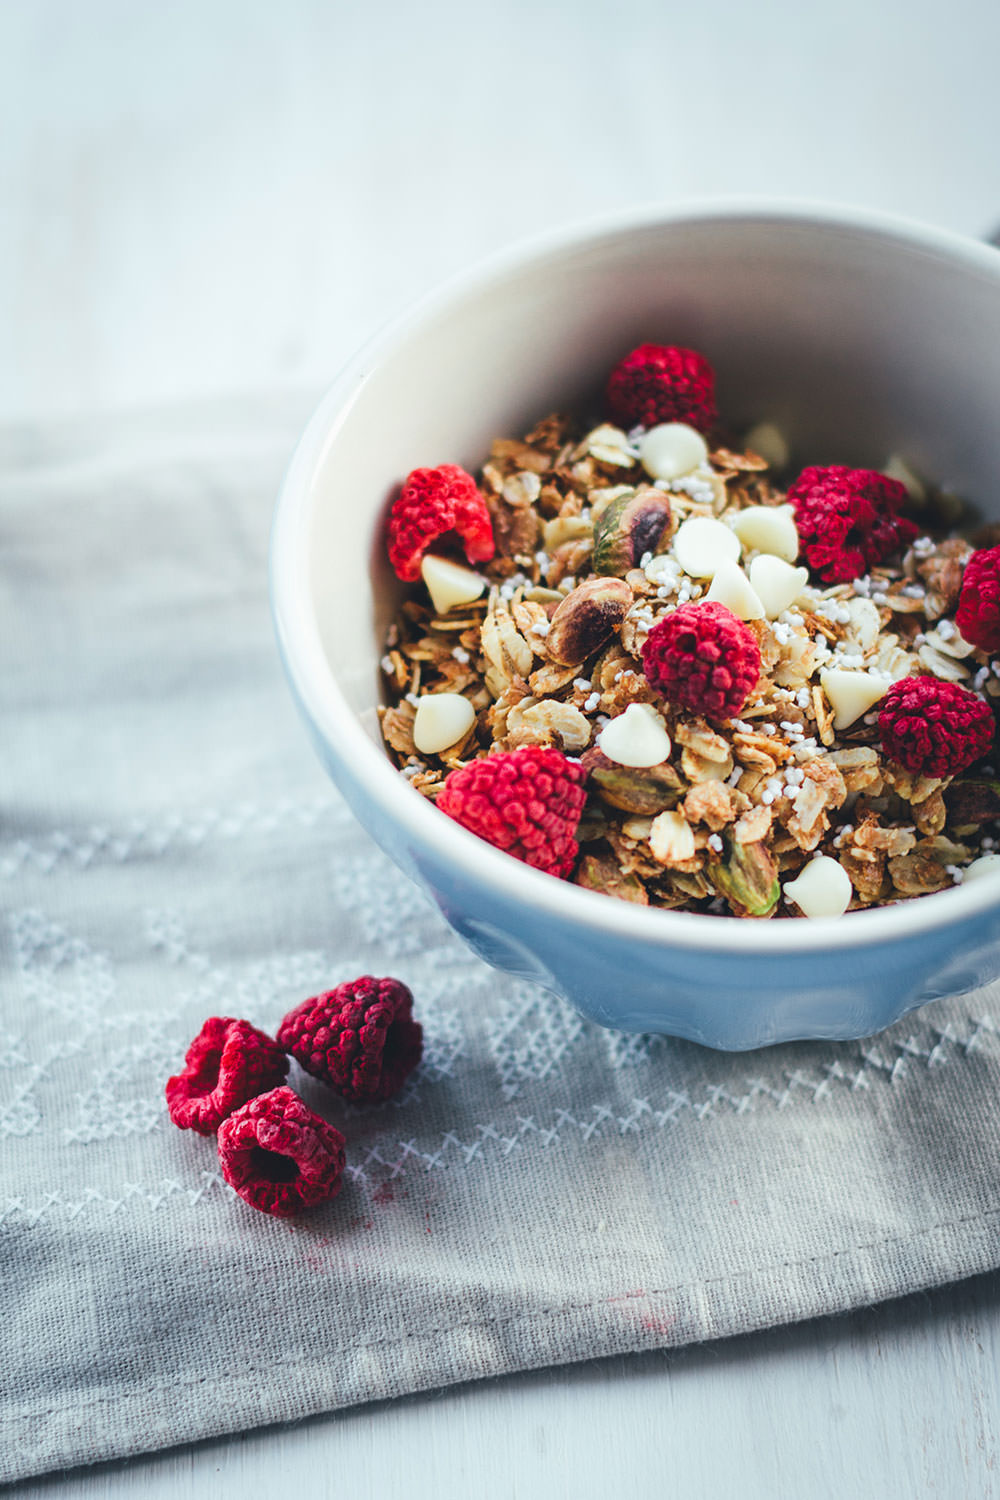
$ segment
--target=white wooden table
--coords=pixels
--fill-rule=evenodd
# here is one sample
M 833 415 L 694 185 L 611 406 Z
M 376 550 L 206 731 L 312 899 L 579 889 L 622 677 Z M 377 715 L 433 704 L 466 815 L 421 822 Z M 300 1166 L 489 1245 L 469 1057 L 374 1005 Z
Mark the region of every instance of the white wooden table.
M 995 82 L 1000 10 L 983 0 L 844 0 L 835 10 L 788 1 L 500 0 L 492 5 L 321 0 L 179 0 L 161 7 L 124 0 L 8 0 L 0 15 L 0 421 L 27 420 L 253 388 L 322 385 L 363 336 L 419 292 L 494 247 L 556 224 L 641 200 L 747 193 L 855 201 L 981 234 L 1000 221 L 1000 107 Z M 310 1495 L 536 1497 L 671 1493 L 694 1496 L 991 1496 L 996 1493 L 1000 1407 L 1000 1275 L 839 1319 L 672 1354 L 602 1362 L 444 1392 L 22 1486 L 23 1497 L 180 1499 L 297 1489 Z

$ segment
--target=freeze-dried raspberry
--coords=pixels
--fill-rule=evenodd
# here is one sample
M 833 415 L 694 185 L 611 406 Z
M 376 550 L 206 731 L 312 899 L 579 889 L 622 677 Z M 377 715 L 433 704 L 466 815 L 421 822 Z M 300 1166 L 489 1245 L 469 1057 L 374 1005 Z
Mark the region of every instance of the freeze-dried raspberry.
M 648 682 L 674 704 L 717 721 L 738 715 L 759 678 L 761 665 L 760 646 L 752 630 L 725 606 L 712 600 L 682 605 L 659 620 L 648 633 L 642 652 L 643 667 Z
M 472 563 L 486 561 L 494 555 L 495 548 L 491 519 L 486 504 L 471 475 L 456 465 L 446 464 L 433 468 L 414 469 L 409 475 L 392 507 L 389 522 L 388 551 L 391 564 L 400 579 L 410 582 L 419 579 L 421 562 L 427 548 L 439 537 L 453 530 L 463 540 L 467 560 Z
M 170 1119 L 181 1129 L 192 1129 L 203 1135 L 212 1135 L 228 1115 L 251 1098 L 280 1084 L 288 1072 L 288 1059 L 273 1039 L 244 1020 L 221 1017 L 210 1017 L 188 1049 L 183 1072 L 168 1079 L 165 1089 Z
M 1000 545 L 992 548 L 975 551 L 968 560 L 963 573 L 960 597 L 955 616 L 955 622 L 963 638 L 973 646 L 992 654 L 1000 650 Z
M 673 422 L 685 423 L 704 433 L 713 427 L 717 419 L 714 392 L 714 371 L 707 359 L 697 351 L 679 347 L 643 344 L 631 351 L 613 370 L 607 384 L 606 399 L 612 419 L 626 429 L 639 424 L 648 427 Z
M 223 1122 L 218 1131 L 219 1160 L 223 1176 L 245 1202 L 255 1209 L 279 1217 L 291 1217 L 303 1209 L 332 1198 L 340 1191 L 345 1163 L 345 1142 L 342 1133 L 309 1108 L 292 1089 L 284 1085 L 250 1100 Z
M 572 869 L 578 850 L 575 834 L 586 798 L 584 768 L 552 747 L 524 746 L 512 752 L 495 754 L 470 762 L 448 774 L 435 806 L 473 833 L 533 867 L 562 878 Z
M 788 490 L 788 499 L 795 505 L 795 521 L 804 554 L 810 568 L 826 583 L 848 582 L 861 576 L 917 537 L 919 528 L 898 513 L 908 497 L 904 485 L 882 473 L 836 465 L 806 468 Z
M 412 1018 L 412 994 L 405 984 L 395 979 L 364 976 L 302 1002 L 285 1017 L 278 1031 L 278 1040 L 309 1074 L 318 1077 L 351 1102 L 382 1102 L 397 1093 L 422 1056 L 422 1026 Z
M 879 726 L 883 751 L 889 759 L 916 775 L 945 778 L 963 770 L 988 753 L 994 734 L 994 719 L 988 704 L 976 694 L 958 684 L 926 676 L 910 676 L 895 682 L 883 698 L 879 715 Z

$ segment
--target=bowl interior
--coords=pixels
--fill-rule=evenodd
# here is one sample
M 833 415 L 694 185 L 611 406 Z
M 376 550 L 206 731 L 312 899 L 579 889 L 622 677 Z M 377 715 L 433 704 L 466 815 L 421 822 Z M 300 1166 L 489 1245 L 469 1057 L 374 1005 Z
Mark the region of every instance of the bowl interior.
M 679 343 L 703 350 L 717 369 L 719 406 L 725 422 L 737 429 L 762 418 L 778 422 L 791 442 L 794 462 L 843 462 L 878 467 L 892 451 L 987 512 L 999 508 L 1000 426 L 996 421 L 996 394 L 1000 387 L 1000 254 L 948 236 L 792 214 L 720 214 L 607 230 L 502 265 L 429 303 L 365 352 L 343 377 L 314 422 L 306 492 L 299 507 L 297 540 L 308 611 L 328 670 L 370 737 L 378 743 L 379 662 L 384 628 L 398 601 L 398 587 L 384 559 L 383 515 L 403 476 L 414 466 L 456 461 L 475 471 L 496 435 L 517 435 L 552 410 L 595 404 L 612 363 L 639 341 Z

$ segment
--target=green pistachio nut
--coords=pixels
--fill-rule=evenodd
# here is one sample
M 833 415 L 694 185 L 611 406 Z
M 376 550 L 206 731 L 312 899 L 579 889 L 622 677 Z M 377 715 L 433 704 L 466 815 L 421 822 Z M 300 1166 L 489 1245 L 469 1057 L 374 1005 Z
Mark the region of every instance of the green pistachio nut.
M 602 647 L 621 625 L 634 600 L 631 588 L 622 579 L 603 577 L 589 578 L 570 592 L 557 607 L 552 616 L 545 642 L 547 654 L 559 664 L 568 666 L 580 664 Z
M 640 816 L 653 816 L 676 805 L 682 794 L 682 784 L 679 775 L 668 761 L 649 768 L 634 768 L 622 766 L 607 757 L 595 746 L 584 754 L 582 762 L 590 783 L 600 800 L 609 806 Z
M 593 568 L 598 575 L 623 577 L 640 562 L 643 555 L 656 550 L 672 516 L 670 501 L 666 494 L 654 489 L 643 489 L 622 496 L 607 506 L 594 525 Z
M 717 893 L 726 899 L 734 910 L 752 917 L 766 917 L 775 909 L 780 895 L 777 867 L 770 851 L 764 842 L 741 844 L 726 835 L 724 853 L 720 858 L 707 864 L 705 872 Z

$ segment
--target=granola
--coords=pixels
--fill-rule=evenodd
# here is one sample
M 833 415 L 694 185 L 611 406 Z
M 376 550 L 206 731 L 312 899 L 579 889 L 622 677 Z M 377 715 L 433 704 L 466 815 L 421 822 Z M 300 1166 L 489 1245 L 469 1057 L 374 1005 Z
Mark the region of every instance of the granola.
M 914 676 L 960 686 L 966 697 L 1000 712 L 1000 661 L 962 637 L 954 619 L 973 542 L 955 532 L 952 498 L 912 492 L 908 506 L 920 527 L 888 507 L 898 546 L 862 571 L 803 539 L 780 471 L 749 445 L 683 426 L 684 457 L 662 426 L 632 428 L 553 414 L 521 438 L 497 438 L 482 468 L 478 488 L 492 524 L 495 554 L 469 571 L 459 556 L 424 555 L 426 586 L 415 584 L 387 635 L 382 663 L 387 702 L 380 715 L 387 751 L 404 776 L 433 802 L 450 774 L 477 759 L 530 746 L 554 748 L 584 766 L 587 799 L 576 834 L 580 853 L 568 879 L 632 903 L 739 917 L 820 915 L 893 903 L 950 887 L 996 846 L 1000 783 L 986 757 L 956 774 L 924 775 L 887 756 L 879 729 L 880 705 L 892 684 Z M 643 653 L 652 630 L 683 606 L 718 600 L 759 654 L 759 676 L 732 718 L 712 718 L 659 691 L 646 675 Z M 810 526 L 821 526 L 823 514 L 813 491 Z

